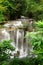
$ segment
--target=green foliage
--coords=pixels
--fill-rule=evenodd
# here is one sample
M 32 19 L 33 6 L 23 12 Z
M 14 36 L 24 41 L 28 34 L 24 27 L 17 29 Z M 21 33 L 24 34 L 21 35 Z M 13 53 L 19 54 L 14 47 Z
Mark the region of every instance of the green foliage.
M 29 41 L 31 43 L 33 47 L 33 53 L 36 54 L 38 59 L 37 58 L 37 63 L 39 59 L 41 63 L 40 64 L 40 65 L 43 64 L 43 31 L 41 32 L 34 32 L 28 33 Z
M 25 8 L 26 8 L 26 4 L 25 0 L 0 0 L 0 18 L 1 16 L 0 21 L 8 20 L 8 19 L 12 20 L 17 18 L 21 16 L 20 15 L 24 14 Z M 23 6 L 22 7 L 22 5 L 23 5 Z
M 42 63 L 43 59 L 41 62 L 40 59 L 36 58 L 22 58 L 24 59 L 13 58 L 15 59 L 11 61 L 9 65 L 43 65 L 43 61 Z
M 7 41 L 6 40 L 1 42 L 0 43 L 0 64 L 2 65 L 6 65 L 7 61 L 11 59 L 10 56 L 11 56 L 9 52 L 14 50 L 15 49 L 11 44 L 11 40 Z
M 15 19 L 19 17 L 21 17 L 19 16 L 23 14 L 25 10 L 26 4 L 25 0 L 12 0 L 14 1 L 10 0 L 9 1 L 10 4 L 8 4 L 9 6 L 8 5 L 8 10 L 10 17 L 10 19 Z
M 0 23 L 3 23 L 1 22 L 5 20 L 5 19 L 2 13 L 0 11 Z
M 41 0 L 0 0 L 0 18 L 1 16 L 0 21 L 9 20 L 13 20 L 19 18 L 20 18 L 21 15 L 24 15 L 28 17 L 33 18 L 37 20 L 43 20 L 43 1 Z
M 3 4 L 8 0 L 0 0 L 0 21 L 3 21 L 5 20 L 4 13 L 5 11 L 6 13 L 7 8 L 8 7 Z M 0 22 L 0 23 L 1 23 L 2 22 Z
M 29 33 L 30 41 L 33 46 L 34 46 L 34 50 L 38 51 L 38 53 L 41 53 L 42 52 L 43 53 L 43 34 L 39 32 L 31 32 L 33 33 Z M 41 50 L 42 50 L 42 51 L 41 51 Z
M 39 21 L 35 23 L 37 26 L 37 27 L 42 28 L 43 28 L 43 21 Z
M 43 21 L 43 1 L 41 0 L 25 0 L 27 1 L 27 5 L 26 12 L 28 14 L 25 14 L 31 18 L 33 18 L 37 20 L 41 20 L 42 19 Z
M 37 31 L 35 32 L 28 32 L 27 35 L 29 39 L 29 43 L 31 43 L 33 47 L 33 53 L 37 55 L 37 62 L 39 60 L 41 63 L 38 64 L 41 65 L 43 64 L 43 29 L 42 31 L 43 27 L 43 21 L 40 21 L 35 23 L 36 25 L 36 27 Z M 37 28 L 38 28 L 38 29 L 37 30 Z M 40 30 L 40 28 L 41 28 L 41 29 Z

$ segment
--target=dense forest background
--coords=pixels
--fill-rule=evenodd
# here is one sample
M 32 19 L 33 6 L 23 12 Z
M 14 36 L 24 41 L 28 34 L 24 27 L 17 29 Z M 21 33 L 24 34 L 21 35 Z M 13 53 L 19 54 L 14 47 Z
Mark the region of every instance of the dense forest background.
M 43 65 L 43 0 L 0 0 L 0 65 Z M 17 23 L 13 23 L 17 21 L 11 22 L 11 21 L 22 18 L 21 16 L 24 16 L 24 18 L 28 18 L 27 19 L 24 20 L 19 22 L 18 20 Z M 22 57 L 20 58 L 19 59 L 20 53 Z M 25 52 L 27 56 L 23 57 L 25 54 Z M 7 40 L 10 38 L 12 40 Z M 13 55 L 13 52 L 17 52 L 15 53 Z M 17 51 L 15 51 L 16 49 L 17 47 Z M 14 46 L 15 43 L 15 48 Z M 20 50 L 19 48 L 20 45 Z M 28 19 L 28 21 L 26 20 Z M 26 53 L 25 51 L 26 49 Z
M 13 20 L 19 18 L 20 18 L 21 15 L 31 18 L 35 19 L 36 20 L 43 20 L 43 0 L 0 0 L 0 21 Z

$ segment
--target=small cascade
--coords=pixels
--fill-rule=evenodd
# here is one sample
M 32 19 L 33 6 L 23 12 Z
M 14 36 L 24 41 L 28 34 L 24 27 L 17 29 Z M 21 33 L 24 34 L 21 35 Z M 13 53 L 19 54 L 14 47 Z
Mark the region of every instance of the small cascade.
M 24 43 L 24 31 L 23 30 L 17 29 L 15 36 L 16 35 L 16 43 L 14 44 L 16 49 L 15 50 L 14 53 L 17 53 L 18 52 L 20 53 L 19 58 L 22 58 L 27 56 L 27 48 L 25 47 L 25 51 L 24 50 L 25 43 Z M 14 36 L 14 34 L 13 35 Z M 14 40 L 12 39 L 12 40 Z M 24 44 L 24 46 L 23 45 Z M 11 34 L 10 35 L 11 35 Z M 12 37 L 12 36 L 11 37 Z M 16 44 L 16 45 L 15 44 Z M 27 46 L 27 45 L 26 45 Z
M 24 43 L 24 31 L 22 29 L 18 29 L 14 31 L 8 31 L 5 29 L 2 30 L 3 38 L 2 40 L 10 40 L 11 39 L 13 42 L 11 43 L 16 48 L 15 51 L 12 52 L 12 55 L 13 55 L 18 52 L 21 53 L 19 54 L 19 58 L 22 58 L 27 56 L 27 43 L 26 46 L 25 46 L 25 43 Z M 24 51 L 24 49 L 26 50 Z M 17 35 L 15 36 L 15 35 Z M 25 48 L 24 47 L 25 46 Z M 16 32 L 16 33 L 15 33 Z M 23 45 L 24 45 L 24 46 Z
M 2 40 L 12 40 L 13 42 L 11 43 L 16 48 L 15 51 L 12 52 L 12 55 L 15 55 L 16 56 L 17 55 L 17 57 L 21 58 L 26 57 L 28 55 L 28 51 L 30 50 L 28 48 L 30 47 L 28 46 L 28 38 L 27 37 L 24 39 L 25 35 L 27 34 L 25 32 L 24 29 L 21 28 L 19 28 L 19 26 L 23 26 L 20 20 L 18 25 L 18 20 L 17 23 L 14 24 L 14 23 L 11 26 L 10 23 L 9 24 L 5 24 L 6 28 L 2 30 L 3 39 Z M 30 23 L 31 26 L 32 22 Z M 27 32 L 27 31 L 26 31 Z M 17 54 L 18 54 L 18 55 Z

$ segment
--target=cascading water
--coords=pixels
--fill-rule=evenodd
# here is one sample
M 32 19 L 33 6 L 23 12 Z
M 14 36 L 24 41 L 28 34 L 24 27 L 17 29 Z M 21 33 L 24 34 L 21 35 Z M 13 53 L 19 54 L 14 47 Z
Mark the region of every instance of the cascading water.
M 11 31 L 9 32 L 10 36 L 10 39 L 12 39 L 14 43 L 16 49 L 15 49 L 14 53 L 17 53 L 18 50 L 20 53 L 19 58 L 26 57 L 27 53 L 27 48 L 25 46 L 25 52 L 24 49 L 25 44 L 24 41 L 24 31 L 19 29 L 17 29 L 16 31 L 15 29 L 16 33 L 13 31 Z M 16 38 L 16 43 L 14 40 Z M 14 36 L 15 34 L 16 36 L 15 38 Z M 23 47 L 23 45 L 24 45 L 24 46 Z M 26 46 L 27 46 L 27 45 L 26 44 Z
M 24 41 L 24 30 L 22 29 L 18 29 L 18 28 L 15 30 L 13 30 L 9 31 L 11 30 L 8 31 L 7 29 L 3 29 L 2 32 L 3 35 L 5 40 L 10 40 L 10 39 L 14 42 L 10 43 L 16 48 L 14 52 L 12 52 L 12 55 L 15 55 L 16 53 L 16 56 L 19 51 L 19 58 L 22 58 L 27 56 L 28 54 L 28 42 L 26 41 L 28 41 L 26 37 L 25 42 Z M 18 26 L 22 25 L 20 20 L 20 25 L 18 24 L 19 23 L 15 24 L 15 26 L 14 26 L 14 23 L 13 26 L 14 27 L 17 26 Z M 8 26 L 6 23 L 7 27 L 9 27 L 10 23 Z M 10 27 L 12 28 L 12 26 Z

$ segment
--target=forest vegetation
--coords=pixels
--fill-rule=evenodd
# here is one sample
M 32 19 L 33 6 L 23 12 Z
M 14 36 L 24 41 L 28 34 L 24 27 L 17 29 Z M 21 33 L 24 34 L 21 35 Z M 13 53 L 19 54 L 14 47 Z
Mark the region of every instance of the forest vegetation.
M 20 18 L 21 14 L 23 16 L 29 17 L 27 18 L 32 18 L 36 20 L 43 20 L 43 0 L 0 0 L 0 21 L 13 20 L 19 18 Z
M 12 44 L 12 40 L 2 40 L 4 41 L 0 40 L 0 65 L 43 65 L 43 0 L 0 0 L 0 34 L 1 32 L 1 31 L 3 28 L 5 32 L 7 31 L 5 31 L 6 29 L 5 27 L 5 30 L 3 26 L 4 25 L 6 21 L 10 21 L 10 22 L 14 21 L 18 19 L 21 19 L 21 16 L 27 17 L 28 19 L 32 19 L 36 21 L 32 23 L 34 24 L 31 25 L 30 23 L 30 28 L 27 22 L 27 20 L 25 24 L 24 23 L 24 28 L 25 26 L 27 27 L 23 29 L 24 31 L 25 33 L 25 31 L 28 32 L 24 34 L 25 36 L 23 37 L 25 41 L 26 36 L 28 38 L 28 45 L 30 43 L 32 45 L 33 51 L 31 52 L 32 56 L 30 58 L 28 54 L 28 56 L 24 58 L 20 58 L 16 57 L 11 58 L 12 54 L 11 55 L 10 50 L 11 52 L 15 51 L 16 48 L 13 46 L 12 46 L 11 42 Z M 29 28 L 31 30 L 32 29 L 31 33 L 28 29 Z M 12 24 L 11 26 L 13 27 Z M 1 34 L 0 35 L 1 38 Z M 19 24 L 19 21 L 18 22 Z M 10 28 L 11 30 L 11 27 Z

